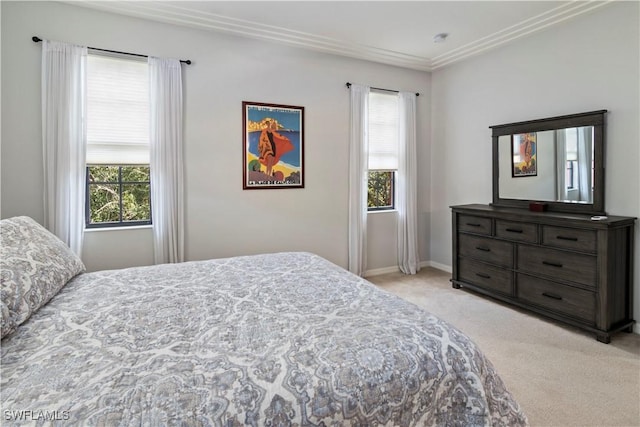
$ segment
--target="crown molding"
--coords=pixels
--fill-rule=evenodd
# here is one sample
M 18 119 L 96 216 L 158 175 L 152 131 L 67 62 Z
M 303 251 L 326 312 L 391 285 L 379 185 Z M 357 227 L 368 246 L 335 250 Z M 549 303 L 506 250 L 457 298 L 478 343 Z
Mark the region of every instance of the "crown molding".
M 250 21 L 196 10 L 162 1 L 81 1 L 62 1 L 69 4 L 103 10 L 115 13 L 211 31 L 215 31 L 338 55 L 423 71 L 432 71 L 481 53 L 598 8 L 616 0 L 575 0 L 529 19 L 512 25 L 490 35 L 432 58 L 421 57 L 331 38 Z
M 161 1 L 68 1 L 64 3 L 106 11 L 114 13 L 200 29 L 220 32 L 293 46 L 338 55 L 355 58 L 424 71 L 430 71 L 430 59 L 345 41 L 294 30 L 268 25 L 262 23 L 205 12 Z
M 441 55 L 436 56 L 431 59 L 431 70 L 435 70 L 450 64 L 484 52 L 536 32 L 541 31 L 549 27 L 560 23 L 577 16 L 586 13 L 610 3 L 615 0 L 594 1 L 596 0 L 574 0 L 568 3 L 531 18 L 505 28 L 490 35 L 447 52 Z

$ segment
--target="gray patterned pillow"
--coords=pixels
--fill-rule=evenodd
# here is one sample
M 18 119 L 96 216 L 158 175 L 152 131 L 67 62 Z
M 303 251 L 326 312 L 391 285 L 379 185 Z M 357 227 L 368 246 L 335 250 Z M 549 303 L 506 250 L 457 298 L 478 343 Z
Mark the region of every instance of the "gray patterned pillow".
M 41 307 L 49 301 L 67 282 L 85 269 L 84 264 L 60 239 L 29 217 L 22 216 L 0 220 L 0 274 L 2 309 L 2 317 L 1 332 L 2 338 L 11 333 Z

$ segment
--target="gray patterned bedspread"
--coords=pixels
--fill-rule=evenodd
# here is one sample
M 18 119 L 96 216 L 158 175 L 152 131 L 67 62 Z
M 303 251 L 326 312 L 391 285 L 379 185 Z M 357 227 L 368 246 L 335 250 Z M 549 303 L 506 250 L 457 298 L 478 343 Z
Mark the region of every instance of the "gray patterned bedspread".
M 433 426 L 510 426 L 527 425 L 527 419 L 481 351 L 460 331 L 414 305 L 388 293 L 314 254 L 295 252 L 240 257 L 81 274 L 67 284 L 61 292 L 2 342 L 2 418 L 5 425 L 21 424 L 21 420 L 40 420 L 37 424 L 116 426 Z

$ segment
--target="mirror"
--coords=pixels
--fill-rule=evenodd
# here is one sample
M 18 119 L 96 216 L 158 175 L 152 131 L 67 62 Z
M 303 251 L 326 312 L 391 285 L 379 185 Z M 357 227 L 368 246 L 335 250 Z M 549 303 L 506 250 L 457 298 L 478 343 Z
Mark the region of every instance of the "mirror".
M 604 215 L 604 119 L 606 110 L 501 125 L 491 126 L 493 141 L 493 206 L 528 207 L 531 202 L 544 203 L 547 210 L 559 212 L 571 212 L 598 215 Z

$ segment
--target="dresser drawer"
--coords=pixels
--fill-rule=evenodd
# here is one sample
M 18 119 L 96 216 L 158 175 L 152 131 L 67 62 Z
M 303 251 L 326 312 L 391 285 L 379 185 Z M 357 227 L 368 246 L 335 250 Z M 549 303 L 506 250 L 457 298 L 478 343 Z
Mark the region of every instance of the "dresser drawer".
M 484 288 L 510 295 L 513 295 L 513 275 L 510 270 L 506 270 L 464 258 L 459 258 L 458 271 L 459 280 L 468 282 Z
M 516 241 L 533 243 L 537 243 L 537 235 L 538 228 L 537 224 L 525 223 L 500 220 L 496 220 L 496 237 L 498 237 Z
M 458 249 L 461 256 L 469 257 L 484 261 L 509 268 L 513 268 L 513 243 L 502 241 L 494 240 L 490 238 L 481 237 L 464 234 L 460 234 L 458 242 L 459 247 Z
M 467 215 L 460 214 L 458 217 L 458 230 L 461 231 L 487 235 L 491 235 L 491 219 L 489 218 Z
M 517 274 L 517 295 L 519 299 L 564 315 L 570 316 L 591 323 L 595 323 L 595 293 L 589 291 L 572 287 L 522 274 Z
M 554 247 L 595 253 L 597 236 L 595 230 L 584 230 L 561 227 L 550 226 L 542 226 L 542 244 Z
M 595 287 L 596 283 L 596 257 L 591 255 L 572 253 L 553 249 L 523 245 L 518 245 L 517 269 L 535 274 L 540 274 L 559 279 L 562 279 L 590 286 Z

